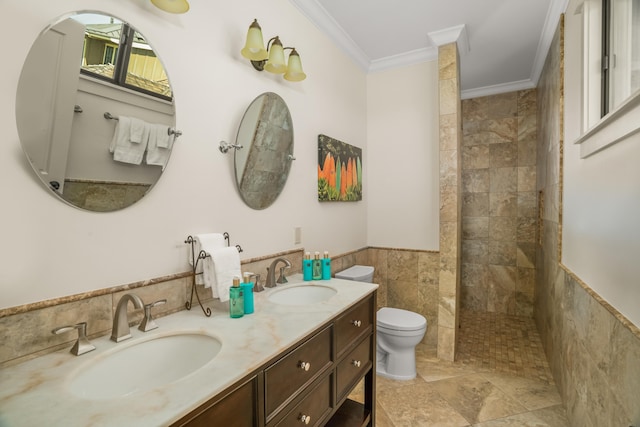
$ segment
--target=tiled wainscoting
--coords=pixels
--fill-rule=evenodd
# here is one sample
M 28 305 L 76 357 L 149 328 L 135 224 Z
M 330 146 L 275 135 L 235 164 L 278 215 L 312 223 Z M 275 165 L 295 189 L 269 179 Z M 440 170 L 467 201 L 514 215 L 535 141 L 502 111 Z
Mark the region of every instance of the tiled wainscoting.
M 51 330 L 57 327 L 87 321 L 89 338 L 110 334 L 116 306 L 122 295 L 128 292 L 136 293 L 146 304 L 165 298 L 168 303 L 154 307 L 154 317 L 161 317 L 185 309 L 185 302 L 190 298 L 192 275 L 188 272 L 81 294 L 0 310 L 0 367 L 9 366 L 43 354 L 71 346 L 75 339 L 74 334 L 52 335 Z M 429 328 L 424 341 L 435 348 L 437 341 L 437 314 L 439 254 L 435 252 L 378 248 L 365 248 L 337 256 L 332 259 L 332 274 L 356 264 L 375 266 L 375 282 L 379 284 L 378 299 L 380 306 L 389 305 L 418 312 L 427 316 Z M 241 270 L 261 274 L 261 283 L 265 282 L 267 266 L 277 257 L 285 257 L 291 261 L 292 266 L 288 274 L 300 273 L 304 249 L 298 249 L 243 261 Z M 220 307 L 218 300 L 213 300 L 209 289 L 198 286 L 198 291 L 205 305 Z M 140 322 L 142 315 L 141 310 L 131 316 L 131 322 Z M 195 297 L 193 310 L 201 310 Z

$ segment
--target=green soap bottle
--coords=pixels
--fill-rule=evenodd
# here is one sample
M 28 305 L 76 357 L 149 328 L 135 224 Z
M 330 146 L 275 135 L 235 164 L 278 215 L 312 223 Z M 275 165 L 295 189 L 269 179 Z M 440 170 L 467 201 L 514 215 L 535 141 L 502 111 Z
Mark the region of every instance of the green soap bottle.
M 319 252 L 315 252 L 312 267 L 312 279 L 315 280 L 321 280 L 322 278 L 322 265 Z
M 240 287 L 240 278 L 236 276 L 233 279 L 233 284 L 229 291 L 229 312 L 231 318 L 238 318 L 243 317 L 244 313 L 244 301 L 242 289 Z

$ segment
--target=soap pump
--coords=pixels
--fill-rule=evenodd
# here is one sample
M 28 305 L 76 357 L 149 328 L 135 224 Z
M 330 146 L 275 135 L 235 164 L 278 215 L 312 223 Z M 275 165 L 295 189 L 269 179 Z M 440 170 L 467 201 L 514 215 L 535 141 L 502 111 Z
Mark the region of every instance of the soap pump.
M 322 266 L 319 252 L 316 251 L 314 255 L 313 263 L 312 268 L 312 279 L 315 280 L 321 280 L 322 278 Z
M 232 282 L 232 286 L 229 290 L 229 312 L 231 318 L 241 318 L 244 314 L 244 300 L 242 290 L 240 287 L 240 277 L 235 276 Z
M 239 285 L 242 291 L 244 303 L 243 304 L 243 310 L 244 314 L 250 314 L 254 312 L 254 302 L 253 287 L 254 285 L 251 280 L 252 273 L 245 272 L 243 276 L 243 282 Z
M 331 259 L 330 259 L 328 251 L 324 251 L 324 253 L 322 261 L 322 280 L 327 280 L 331 279 Z
M 313 278 L 312 271 L 313 267 L 312 266 L 313 262 L 311 258 L 310 252 L 306 252 L 304 256 L 302 264 L 303 276 L 303 280 L 306 281 L 311 281 Z

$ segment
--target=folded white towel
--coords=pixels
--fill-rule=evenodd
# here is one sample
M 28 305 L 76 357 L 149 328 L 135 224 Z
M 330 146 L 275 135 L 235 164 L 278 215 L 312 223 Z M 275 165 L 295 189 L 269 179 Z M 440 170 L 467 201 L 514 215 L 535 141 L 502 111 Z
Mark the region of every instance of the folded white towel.
M 149 129 L 146 125 L 143 133 L 141 143 L 131 143 L 131 118 L 121 116 L 116 123 L 113 137 L 110 145 L 109 150 L 113 155 L 114 160 L 116 161 L 138 165 L 142 162 L 143 156 L 147 146 Z
M 213 261 L 214 268 L 216 279 L 216 284 L 218 296 L 221 302 L 229 301 L 229 289 L 232 285 L 234 277 L 241 277 L 241 269 L 239 253 L 236 247 L 232 246 L 216 250 L 210 254 Z
M 147 123 L 142 120 L 135 118 L 130 118 L 131 123 L 130 124 L 130 141 L 133 143 L 143 143 L 144 134 L 148 131 L 146 128 L 148 126 Z
M 209 233 L 205 234 L 199 234 L 194 236 L 194 250 L 196 259 L 201 251 L 205 251 L 209 255 L 219 249 L 225 248 L 226 246 L 224 235 L 220 233 Z M 212 257 L 208 256 L 197 263 L 196 276 L 196 284 L 204 285 L 207 288 L 211 287 L 214 298 L 218 298 L 216 278 Z M 193 267 L 194 261 L 189 253 L 189 262 Z
M 146 155 L 146 164 L 161 166 L 164 171 L 169 158 L 174 139 L 174 135 L 170 135 L 168 131 L 169 127 L 165 125 L 155 124 L 149 124 L 149 137 Z

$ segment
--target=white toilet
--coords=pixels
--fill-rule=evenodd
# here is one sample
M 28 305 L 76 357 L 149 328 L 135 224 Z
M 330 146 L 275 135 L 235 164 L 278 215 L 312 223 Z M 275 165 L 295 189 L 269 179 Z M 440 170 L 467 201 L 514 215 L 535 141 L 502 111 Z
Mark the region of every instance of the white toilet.
M 401 309 L 384 307 L 377 311 L 377 362 L 376 371 L 378 375 L 397 380 L 408 380 L 416 378 L 415 347 L 422 339 L 426 333 L 427 321 L 421 314 Z M 369 266 L 356 265 L 335 274 L 336 278 L 366 282 L 372 282 L 373 278 L 374 268 Z

